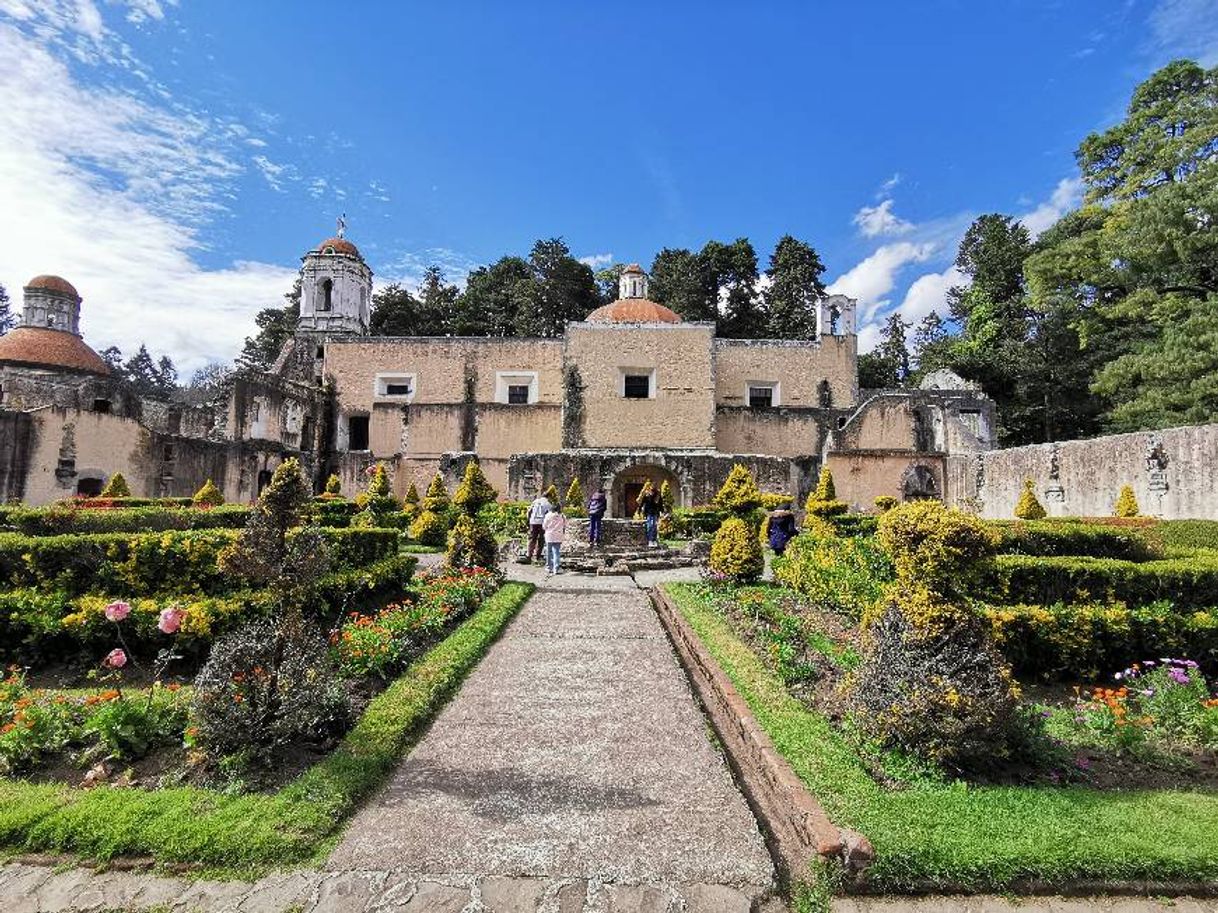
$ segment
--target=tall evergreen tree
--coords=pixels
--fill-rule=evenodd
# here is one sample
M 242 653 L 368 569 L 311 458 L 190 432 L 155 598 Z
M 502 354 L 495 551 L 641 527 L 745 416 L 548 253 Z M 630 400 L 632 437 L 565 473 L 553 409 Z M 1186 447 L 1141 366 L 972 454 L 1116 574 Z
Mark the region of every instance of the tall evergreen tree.
M 569 249 L 561 237 L 537 241 L 530 252 L 529 265 L 532 281 L 526 288 L 521 310 L 517 314 L 516 335 L 557 337 L 562 335 L 566 322 L 582 320 L 600 304 L 600 296 L 591 268 L 571 256 Z
M 620 280 L 621 274 L 626 264 L 616 263 L 611 266 L 596 272 L 595 279 L 600 295 L 601 302 L 606 305 L 620 298 Z
M 301 280 L 297 277 L 290 292 L 285 294 L 286 304 L 282 307 L 261 309 L 255 317 L 255 323 L 259 331 L 253 336 L 247 337 L 237 361 L 240 366 L 265 370 L 271 367 L 277 359 L 284 344 L 294 333 L 300 312 Z
M 9 297 L 4 286 L 0 283 L 0 335 L 4 334 L 14 326 L 16 325 L 16 317 L 11 311 Z
M 373 293 L 369 321 L 369 330 L 371 335 L 380 336 L 402 336 L 419 335 L 420 326 L 419 321 L 420 309 L 418 300 L 406 289 L 397 283 L 392 283 Z
M 649 295 L 657 302 L 661 303 L 675 311 L 688 321 L 718 321 L 718 287 L 711 281 L 700 256 L 686 249 L 663 248 L 654 258 L 650 271 Z
M 705 272 L 720 304 L 722 313 L 718 322 L 718 333 L 728 338 L 759 338 L 766 334 L 765 318 L 757 292 L 759 274 L 756 253 L 750 241 L 742 237 L 729 244 L 709 240 L 699 254 Z
M 825 268 L 815 248 L 786 234 L 777 243 L 771 256 L 766 274 L 769 282 L 763 294 L 769 337 L 780 339 L 814 339 L 817 331 L 817 304 L 826 291 L 821 277 Z

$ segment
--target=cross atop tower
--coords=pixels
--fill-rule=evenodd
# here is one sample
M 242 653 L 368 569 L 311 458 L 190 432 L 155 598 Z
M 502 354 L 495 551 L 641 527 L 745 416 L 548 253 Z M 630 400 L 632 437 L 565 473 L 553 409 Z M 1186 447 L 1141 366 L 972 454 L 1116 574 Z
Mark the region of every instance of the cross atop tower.
M 337 228 L 336 235 L 339 239 L 345 238 L 346 224 L 346 217 L 344 212 L 337 218 L 336 223 Z

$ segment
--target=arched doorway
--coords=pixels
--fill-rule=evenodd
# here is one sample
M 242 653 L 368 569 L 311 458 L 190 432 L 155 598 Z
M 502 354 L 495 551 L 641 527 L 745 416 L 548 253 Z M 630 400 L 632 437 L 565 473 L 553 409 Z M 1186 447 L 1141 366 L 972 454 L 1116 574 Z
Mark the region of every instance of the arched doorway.
M 668 482 L 675 503 L 680 504 L 681 490 L 679 479 L 673 472 L 665 468 L 651 464 L 639 464 L 621 470 L 614 478 L 610 494 L 610 517 L 629 518 L 633 516 L 637 508 L 638 498 L 648 480 L 652 485 L 658 492 L 664 482 Z

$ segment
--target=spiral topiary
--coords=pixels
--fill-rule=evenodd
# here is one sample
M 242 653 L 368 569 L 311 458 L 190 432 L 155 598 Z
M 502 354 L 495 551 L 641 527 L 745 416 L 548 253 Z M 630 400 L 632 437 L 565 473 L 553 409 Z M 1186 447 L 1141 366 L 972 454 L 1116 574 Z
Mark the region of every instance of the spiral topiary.
M 805 510 L 809 517 L 824 519 L 846 513 L 849 506 L 844 502 L 837 500 L 834 481 L 830 470 L 826 465 L 820 471 L 816 488 L 810 493 L 805 503 Z

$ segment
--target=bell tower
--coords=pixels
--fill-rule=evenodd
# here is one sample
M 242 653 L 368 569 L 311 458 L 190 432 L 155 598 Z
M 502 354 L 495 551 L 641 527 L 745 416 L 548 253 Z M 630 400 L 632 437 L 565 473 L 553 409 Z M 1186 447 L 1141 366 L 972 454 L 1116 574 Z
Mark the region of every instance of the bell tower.
M 345 238 L 345 217 L 338 219 L 338 230 L 335 236 L 325 240 L 302 257 L 301 278 L 302 282 L 298 330 L 306 332 L 335 333 L 368 335 L 372 273 L 355 245 Z

